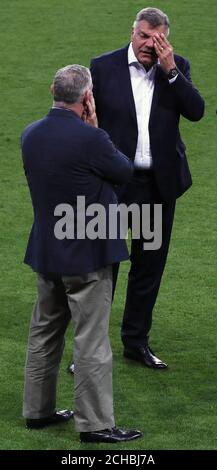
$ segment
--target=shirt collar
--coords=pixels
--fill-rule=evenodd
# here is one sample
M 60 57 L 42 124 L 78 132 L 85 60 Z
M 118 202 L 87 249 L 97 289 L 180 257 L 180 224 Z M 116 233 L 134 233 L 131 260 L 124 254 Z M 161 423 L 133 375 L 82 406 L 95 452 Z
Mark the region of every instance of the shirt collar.
M 147 77 L 151 76 L 156 70 L 156 68 L 159 63 L 159 59 L 158 58 L 157 63 L 153 65 L 149 71 L 146 71 L 144 67 L 142 65 L 137 59 L 134 53 L 132 45 L 132 42 L 131 42 L 128 49 L 128 65 L 134 65 L 138 66 L 142 69 L 143 69 Z

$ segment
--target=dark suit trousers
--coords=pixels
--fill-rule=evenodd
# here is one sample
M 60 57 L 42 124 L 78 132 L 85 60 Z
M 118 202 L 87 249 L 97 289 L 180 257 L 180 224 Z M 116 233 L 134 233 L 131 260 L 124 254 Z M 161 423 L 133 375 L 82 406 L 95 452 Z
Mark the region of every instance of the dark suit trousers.
M 158 204 L 162 203 L 162 244 L 160 249 L 156 250 L 143 250 L 144 239 L 142 235 L 140 239 L 131 240 L 131 253 L 130 257 L 131 263 L 128 279 L 127 294 L 121 333 L 123 343 L 125 346 L 134 347 L 148 342 L 148 336 L 152 323 L 152 314 L 158 293 L 162 276 L 166 262 L 171 234 L 175 208 L 175 200 L 168 203 L 162 201 L 155 182 L 153 171 L 137 171 L 134 176 L 121 202 L 129 204 L 133 203 L 142 204 Z M 114 287 L 117 279 L 118 269 L 117 264 L 114 273 Z M 151 211 L 151 222 L 153 225 L 153 211 Z M 129 229 L 131 226 L 131 221 L 129 218 Z

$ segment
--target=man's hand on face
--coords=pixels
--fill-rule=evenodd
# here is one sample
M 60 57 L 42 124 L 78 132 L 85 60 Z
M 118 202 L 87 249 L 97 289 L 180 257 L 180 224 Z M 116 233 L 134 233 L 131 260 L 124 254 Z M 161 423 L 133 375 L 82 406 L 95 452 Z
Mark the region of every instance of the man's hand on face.
M 169 73 L 171 69 L 175 68 L 176 66 L 174 58 L 173 49 L 171 45 L 163 33 L 159 34 L 160 33 L 156 33 L 153 37 L 155 50 L 160 62 L 160 66 L 167 75 Z
M 84 110 L 82 116 L 82 120 L 87 123 L 95 127 L 98 127 L 98 123 L 96 113 L 95 103 L 94 99 L 93 94 L 92 92 L 88 92 L 84 100 Z

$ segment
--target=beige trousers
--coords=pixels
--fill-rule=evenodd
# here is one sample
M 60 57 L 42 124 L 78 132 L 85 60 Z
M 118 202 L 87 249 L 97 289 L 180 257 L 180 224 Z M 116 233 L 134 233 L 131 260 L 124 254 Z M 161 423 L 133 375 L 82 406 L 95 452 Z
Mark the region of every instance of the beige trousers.
M 38 274 L 38 298 L 33 311 L 30 328 L 26 362 L 23 413 L 24 417 L 34 419 L 48 417 L 56 411 L 56 390 L 59 367 L 64 347 L 64 333 L 71 318 L 74 324 L 74 349 L 75 371 L 74 377 L 75 395 L 74 418 L 76 431 L 85 432 L 114 427 L 112 379 L 112 354 L 109 339 L 109 316 L 111 307 L 112 291 L 112 268 L 109 266 L 96 272 L 83 275 L 69 277 L 52 274 L 48 275 Z

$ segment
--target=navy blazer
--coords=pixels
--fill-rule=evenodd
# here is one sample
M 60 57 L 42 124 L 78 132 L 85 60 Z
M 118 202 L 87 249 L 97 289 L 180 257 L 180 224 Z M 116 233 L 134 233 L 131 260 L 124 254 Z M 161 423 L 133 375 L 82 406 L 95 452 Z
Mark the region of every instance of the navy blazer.
M 105 131 L 86 124 L 74 112 L 54 108 L 42 119 L 29 125 L 24 131 L 21 138 L 23 160 L 25 172 L 31 195 L 34 212 L 34 220 L 24 261 L 31 266 L 33 270 L 42 273 L 59 273 L 65 275 L 73 275 L 93 272 L 105 266 L 127 259 L 128 255 L 125 240 L 117 239 L 118 240 L 101 239 L 91 240 L 86 238 L 82 240 L 74 239 L 57 239 L 54 234 L 54 226 L 59 219 L 54 215 L 55 206 L 63 203 L 68 204 L 76 209 L 77 196 L 85 196 L 87 206 L 93 203 L 102 203 L 108 215 L 109 204 L 118 202 L 113 186 L 129 182 L 133 172 L 133 163 L 124 155 L 116 149 Z
M 179 124 L 180 114 L 191 121 L 200 120 L 204 112 L 204 102 L 200 95 L 193 85 L 190 78 L 190 67 L 188 61 L 175 54 L 175 61 L 180 73 L 174 83 L 170 84 L 165 74 L 158 64 L 157 69 L 149 124 L 150 144 L 156 181 L 163 200 L 173 200 L 185 192 L 190 186 L 192 181 L 185 153 L 185 148 L 179 133 Z M 108 53 L 93 59 L 90 67 L 93 80 L 97 114 L 100 127 L 106 130 L 117 147 L 125 154 L 133 160 L 135 156 L 138 133 L 136 114 L 128 63 L 128 45 L 127 47 Z

